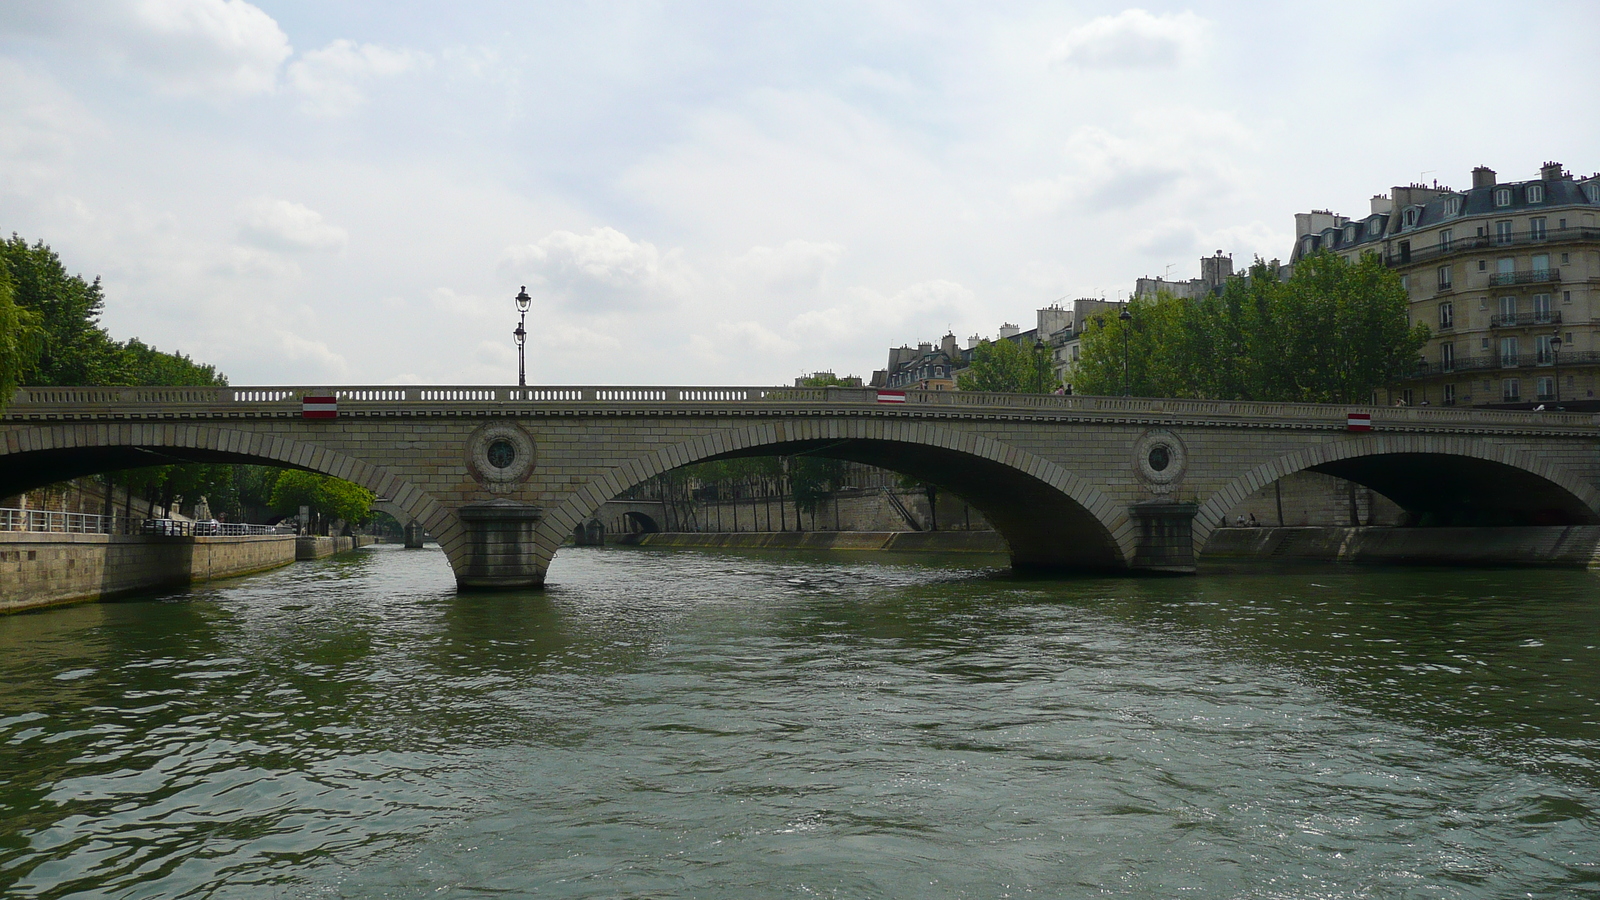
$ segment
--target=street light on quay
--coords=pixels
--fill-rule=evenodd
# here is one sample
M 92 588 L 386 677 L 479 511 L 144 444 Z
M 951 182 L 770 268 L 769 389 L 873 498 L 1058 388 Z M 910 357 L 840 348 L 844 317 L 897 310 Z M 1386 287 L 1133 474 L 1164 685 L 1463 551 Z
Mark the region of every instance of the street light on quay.
M 526 315 L 531 303 L 531 297 L 527 294 L 525 284 L 519 291 L 515 298 L 516 305 L 519 312 L 519 323 L 513 334 L 518 351 L 519 369 L 519 387 L 525 387 L 525 346 L 526 336 L 525 323 Z
M 1123 385 L 1125 397 L 1131 397 L 1131 386 L 1129 380 L 1129 334 L 1132 315 L 1125 304 L 1118 317 L 1122 325 L 1124 349 L 1123 358 Z

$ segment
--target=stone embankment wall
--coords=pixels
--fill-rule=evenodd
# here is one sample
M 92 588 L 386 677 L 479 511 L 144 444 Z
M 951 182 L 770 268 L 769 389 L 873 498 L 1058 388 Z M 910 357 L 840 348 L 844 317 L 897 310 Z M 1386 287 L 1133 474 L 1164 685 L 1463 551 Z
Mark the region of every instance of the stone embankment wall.
M 1248 521 L 1253 514 L 1258 525 L 1298 527 L 1311 526 L 1399 525 L 1404 519 L 1404 511 L 1384 496 L 1340 478 L 1307 471 L 1292 474 L 1260 489 L 1227 513 L 1224 524 L 1232 525 L 1241 517 Z
M 0 544 L 0 611 L 10 611 L 62 603 L 110 597 L 135 591 L 183 585 L 197 581 L 263 571 L 295 560 L 295 537 L 291 535 L 216 537 L 34 533 L 11 533 Z
M 140 591 L 182 586 L 206 580 L 250 574 L 286 565 L 300 559 L 319 558 L 370 544 L 372 537 L 298 538 L 293 535 L 270 535 L 195 537 L 14 532 L 0 537 L 0 613 L 73 602 L 108 598 Z M 312 555 L 300 556 L 300 542 L 309 541 Z
M 1305 560 L 1397 564 L 1588 567 L 1600 564 L 1600 526 L 1522 526 L 1518 527 L 1404 528 L 1373 527 L 1345 528 L 1226 528 L 1217 530 L 1204 549 L 1201 561 L 1252 560 Z
M 311 560 L 323 558 L 367 546 L 377 542 L 377 538 L 366 535 L 357 535 L 353 537 L 345 536 L 301 536 L 295 539 L 294 560 Z
M 1004 540 L 994 531 L 940 531 L 936 532 L 784 532 L 660 533 L 645 535 L 639 542 L 642 547 L 661 548 L 777 549 L 794 550 L 881 550 L 894 551 L 1006 553 L 1008 548 Z

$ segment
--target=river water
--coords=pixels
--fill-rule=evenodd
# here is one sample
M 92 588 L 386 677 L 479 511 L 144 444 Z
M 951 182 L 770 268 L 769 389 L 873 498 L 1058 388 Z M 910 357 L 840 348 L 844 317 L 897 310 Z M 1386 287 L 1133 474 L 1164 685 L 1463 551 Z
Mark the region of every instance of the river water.
M 146 600 L 74 606 L 0 618 L 0 893 L 16 897 L 910 897 L 1483 898 L 1600 896 L 1600 578 L 1587 572 L 1316 569 L 1164 579 L 1021 580 L 976 561 L 587 549 L 561 551 L 544 592 L 458 596 L 441 553 L 385 547 Z

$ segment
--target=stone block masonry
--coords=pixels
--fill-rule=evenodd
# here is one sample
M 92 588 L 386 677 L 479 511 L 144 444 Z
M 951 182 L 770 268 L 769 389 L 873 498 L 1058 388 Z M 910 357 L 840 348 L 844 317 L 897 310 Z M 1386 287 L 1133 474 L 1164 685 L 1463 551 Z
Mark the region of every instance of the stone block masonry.
M 65 603 L 109 598 L 140 591 L 182 586 L 196 582 L 263 571 L 291 563 L 296 559 L 296 536 L 290 535 L 207 537 L 38 533 L 8 533 L 0 544 L 0 612 L 11 612 Z

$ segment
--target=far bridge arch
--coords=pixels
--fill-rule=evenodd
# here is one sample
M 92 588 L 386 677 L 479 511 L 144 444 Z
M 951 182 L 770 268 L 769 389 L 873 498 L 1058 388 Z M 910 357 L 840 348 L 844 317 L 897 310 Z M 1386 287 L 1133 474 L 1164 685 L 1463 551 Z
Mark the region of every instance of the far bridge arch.
M 456 529 L 456 518 L 432 497 L 383 468 L 327 448 L 286 437 L 204 425 L 171 426 L 127 423 L 102 426 L 94 444 L 81 442 L 81 429 L 72 425 L 35 426 L 15 440 L 0 445 L 0 496 L 10 496 L 67 479 L 128 469 L 188 463 L 222 463 L 277 466 L 335 476 L 368 489 L 383 500 L 384 511 L 400 513 L 437 535 Z
M 902 473 L 948 490 L 979 510 L 1009 544 L 1013 565 L 1022 568 L 1070 568 L 1080 570 L 1122 570 L 1133 556 L 1134 530 L 1126 511 L 1091 484 L 1055 463 L 988 437 L 916 421 L 801 421 L 730 429 L 641 455 L 572 494 L 548 519 L 541 539 L 555 549 L 555 538 L 594 515 L 603 503 L 656 475 L 691 464 L 729 458 L 777 455 L 811 455 L 862 463 Z
M 1310 471 L 1342 478 L 1380 493 L 1423 522 L 1442 524 L 1528 524 L 1573 525 L 1600 524 L 1600 495 L 1591 484 L 1565 468 L 1533 452 L 1509 448 L 1488 440 L 1460 436 L 1414 435 L 1400 436 L 1370 435 L 1359 439 L 1326 443 L 1296 451 L 1240 475 L 1201 504 L 1194 521 L 1194 544 L 1197 554 L 1223 522 L 1227 512 L 1261 488 L 1296 472 Z

